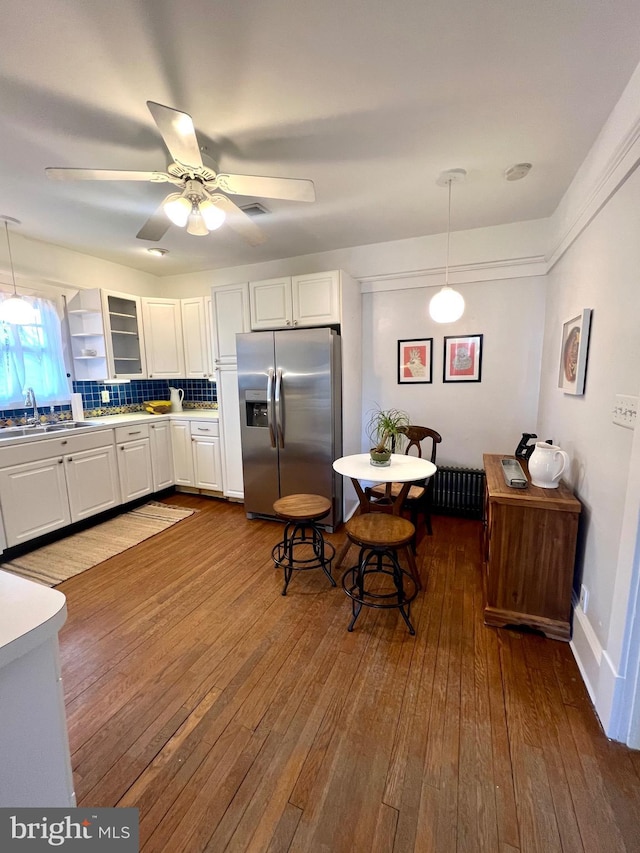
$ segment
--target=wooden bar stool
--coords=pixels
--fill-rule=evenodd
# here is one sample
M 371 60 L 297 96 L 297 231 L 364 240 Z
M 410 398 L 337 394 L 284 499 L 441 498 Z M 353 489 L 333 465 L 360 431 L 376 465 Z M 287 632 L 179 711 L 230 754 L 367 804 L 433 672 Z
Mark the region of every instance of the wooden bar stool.
M 414 525 L 406 519 L 393 515 L 376 512 L 362 514 L 351 518 L 346 525 L 348 539 L 360 547 L 358 564 L 348 569 L 343 576 L 342 585 L 345 592 L 352 600 L 352 618 L 347 631 L 352 631 L 363 606 L 381 609 L 398 608 L 411 634 L 416 635 L 410 620 L 410 605 L 421 587 L 414 560 L 409 559 L 410 572 L 403 569 L 398 562 L 398 549 L 405 548 L 408 556 L 413 557 L 410 547 L 415 533 Z M 385 588 L 379 581 L 384 580 L 384 575 L 393 578 L 393 589 L 389 592 L 389 584 Z M 408 591 L 404 583 L 410 584 Z
M 331 574 L 331 562 L 336 551 L 331 543 L 325 542 L 322 530 L 316 523 L 330 513 L 331 503 L 328 498 L 312 494 L 295 494 L 280 498 L 273 505 L 274 514 L 286 521 L 283 540 L 273 547 L 272 558 L 275 566 L 283 568 L 285 581 L 281 595 L 286 595 L 288 585 L 294 571 L 321 568 L 335 588 L 336 583 Z

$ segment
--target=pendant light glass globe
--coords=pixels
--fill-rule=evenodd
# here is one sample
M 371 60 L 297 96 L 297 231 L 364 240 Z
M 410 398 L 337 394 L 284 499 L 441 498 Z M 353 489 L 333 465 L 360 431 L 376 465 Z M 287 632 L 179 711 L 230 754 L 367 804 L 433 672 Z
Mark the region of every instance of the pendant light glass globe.
M 463 315 L 465 306 L 464 299 L 460 293 L 449 286 L 445 285 L 432 298 L 429 305 L 429 314 L 434 321 L 440 323 L 448 323 L 457 321 Z
M 18 295 L 17 290 L 14 267 L 8 228 L 9 223 L 15 225 L 19 225 L 20 221 L 12 217 L 6 216 L 1 216 L 0 220 L 4 221 L 8 252 L 14 293 L 0 303 L 0 320 L 13 325 L 27 325 L 34 322 L 34 310 L 29 302 Z
M 226 216 L 225 212 L 211 201 L 207 199 L 205 199 L 198 204 L 200 213 L 208 231 L 212 231 L 217 229 L 222 225 L 225 220 Z
M 192 201 L 181 195 L 176 193 L 169 196 L 163 205 L 164 211 L 170 220 L 176 225 L 180 227 L 185 227 L 192 210 Z

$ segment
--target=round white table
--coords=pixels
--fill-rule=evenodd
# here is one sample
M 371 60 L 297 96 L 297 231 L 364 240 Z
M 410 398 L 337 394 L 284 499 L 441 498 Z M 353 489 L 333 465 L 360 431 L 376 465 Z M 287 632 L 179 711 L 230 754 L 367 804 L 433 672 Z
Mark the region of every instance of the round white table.
M 427 479 L 435 474 L 437 467 L 432 462 L 413 455 L 399 454 L 391 454 L 391 464 L 387 466 L 376 466 L 371 464 L 369 452 L 337 458 L 332 465 L 336 472 L 351 479 L 360 503 L 355 514 L 376 511 L 389 511 L 396 515 L 400 514 L 404 502 L 412 483 Z M 378 503 L 370 501 L 361 485 L 361 481 L 389 484 L 389 496 L 384 508 Z M 351 544 L 348 537 L 339 551 L 335 565 L 336 569 L 340 566 Z M 390 493 L 390 487 L 393 482 L 404 483 L 403 487 L 394 499 Z M 409 548 L 409 560 L 417 576 L 413 555 Z

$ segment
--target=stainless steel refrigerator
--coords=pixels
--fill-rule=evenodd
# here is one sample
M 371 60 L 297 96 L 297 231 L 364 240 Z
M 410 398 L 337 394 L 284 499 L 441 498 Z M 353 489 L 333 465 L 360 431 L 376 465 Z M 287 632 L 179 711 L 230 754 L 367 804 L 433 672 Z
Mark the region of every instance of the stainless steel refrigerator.
M 340 336 L 331 328 L 255 332 L 236 335 L 244 485 L 244 500 L 247 517 L 274 516 L 273 504 L 279 497 L 300 493 L 320 494 L 332 500 L 332 512 L 321 524 L 332 530 L 342 521 L 342 478 L 333 471 L 332 462 L 342 454 L 341 374 Z

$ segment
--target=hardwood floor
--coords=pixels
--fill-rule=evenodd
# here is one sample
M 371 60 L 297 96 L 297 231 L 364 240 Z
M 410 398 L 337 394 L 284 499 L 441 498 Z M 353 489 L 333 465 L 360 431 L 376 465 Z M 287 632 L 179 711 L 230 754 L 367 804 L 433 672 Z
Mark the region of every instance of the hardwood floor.
M 363 609 L 353 633 L 347 633 L 351 604 L 340 587 L 332 589 L 321 571 L 294 574 L 286 597 L 281 597 L 282 575 L 273 568 L 270 555 L 283 530 L 277 522 L 246 521 L 242 506 L 179 494 L 166 501 L 200 510 L 187 520 L 59 586 L 68 598 L 69 619 L 61 634 L 61 652 L 74 776 L 79 806 L 135 806 L 139 809 L 142 851 L 261 851 L 473 853 L 640 851 L 640 762 L 638 754 L 605 739 L 567 644 L 531 634 L 485 627 L 481 620 L 480 523 L 435 516 L 433 536 L 422 540 L 417 557 L 425 587 L 411 607 L 416 637 L 411 637 L 398 612 Z

